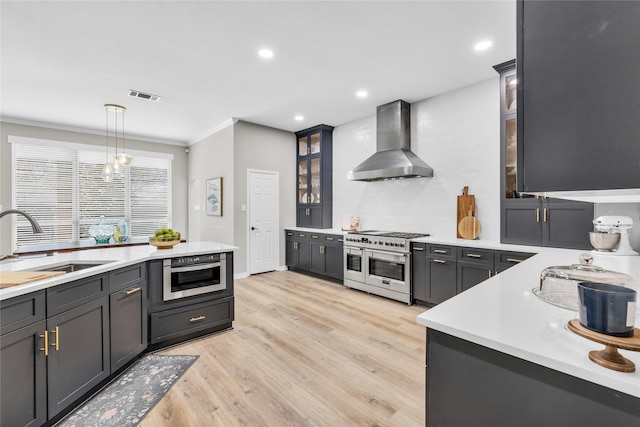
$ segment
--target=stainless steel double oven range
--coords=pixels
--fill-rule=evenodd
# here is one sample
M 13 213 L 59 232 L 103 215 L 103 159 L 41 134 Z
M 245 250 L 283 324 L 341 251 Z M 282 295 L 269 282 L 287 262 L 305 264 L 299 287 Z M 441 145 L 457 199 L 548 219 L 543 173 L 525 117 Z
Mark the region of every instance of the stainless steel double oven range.
M 348 287 L 411 304 L 411 271 L 410 240 L 427 236 L 429 234 L 376 231 L 360 231 L 347 234 L 344 240 L 344 285 Z

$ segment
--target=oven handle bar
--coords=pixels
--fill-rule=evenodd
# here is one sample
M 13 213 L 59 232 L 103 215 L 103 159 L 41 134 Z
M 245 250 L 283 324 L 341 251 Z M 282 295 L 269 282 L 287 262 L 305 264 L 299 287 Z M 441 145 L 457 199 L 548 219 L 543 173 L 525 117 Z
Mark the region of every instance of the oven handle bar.
M 215 262 L 217 263 L 202 264 L 194 265 L 195 266 L 177 267 L 172 267 L 171 270 L 172 273 L 187 272 L 202 270 L 207 270 L 205 269 L 220 267 L 220 262 Z
M 370 250 L 368 249 L 365 251 L 370 259 L 371 257 L 375 258 L 374 254 L 377 255 L 379 254 L 384 256 L 383 260 L 391 260 L 387 257 L 391 257 L 395 258 L 391 261 L 399 261 L 404 260 L 406 259 L 408 254 L 404 253 L 393 252 L 389 252 L 377 250 Z

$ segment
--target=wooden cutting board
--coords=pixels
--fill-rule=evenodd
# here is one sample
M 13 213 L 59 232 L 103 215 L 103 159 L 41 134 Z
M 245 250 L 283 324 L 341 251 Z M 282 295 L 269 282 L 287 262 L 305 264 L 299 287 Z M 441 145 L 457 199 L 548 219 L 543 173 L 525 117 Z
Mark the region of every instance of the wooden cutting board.
M 66 273 L 62 271 L 15 271 L 13 272 L 0 272 L 0 288 L 5 288 L 9 287 L 46 279 L 64 274 Z
M 459 236 L 465 239 L 474 240 L 480 235 L 482 228 L 480 221 L 475 217 L 477 208 L 474 204 L 474 206 L 468 210 L 468 215 L 461 220 L 460 221 L 457 228 Z
M 468 186 L 465 186 L 462 191 L 462 195 L 458 196 L 457 201 L 457 219 L 456 224 L 460 224 L 463 219 L 468 216 L 469 210 L 475 206 L 475 195 L 468 195 Z M 457 234 L 458 239 L 463 237 L 458 229 Z

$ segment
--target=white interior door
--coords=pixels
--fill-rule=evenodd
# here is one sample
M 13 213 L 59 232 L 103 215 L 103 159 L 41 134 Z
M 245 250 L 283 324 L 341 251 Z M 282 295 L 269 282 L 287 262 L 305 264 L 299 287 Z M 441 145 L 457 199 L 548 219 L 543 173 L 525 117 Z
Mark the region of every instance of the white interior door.
M 249 198 L 248 214 L 249 240 L 249 273 L 253 274 L 276 270 L 278 264 L 279 242 L 279 224 L 278 220 L 279 214 L 279 177 L 277 172 L 267 171 L 258 171 L 248 170 Z

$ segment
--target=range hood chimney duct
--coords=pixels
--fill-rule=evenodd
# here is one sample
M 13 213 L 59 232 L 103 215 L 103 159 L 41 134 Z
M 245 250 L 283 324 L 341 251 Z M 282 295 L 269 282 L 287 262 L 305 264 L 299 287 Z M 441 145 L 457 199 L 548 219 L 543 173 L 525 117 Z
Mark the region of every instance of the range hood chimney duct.
M 402 99 L 377 107 L 377 129 L 376 152 L 363 162 L 348 173 L 347 178 L 354 181 L 373 181 L 400 178 L 433 177 L 433 169 L 411 151 L 410 104 Z

